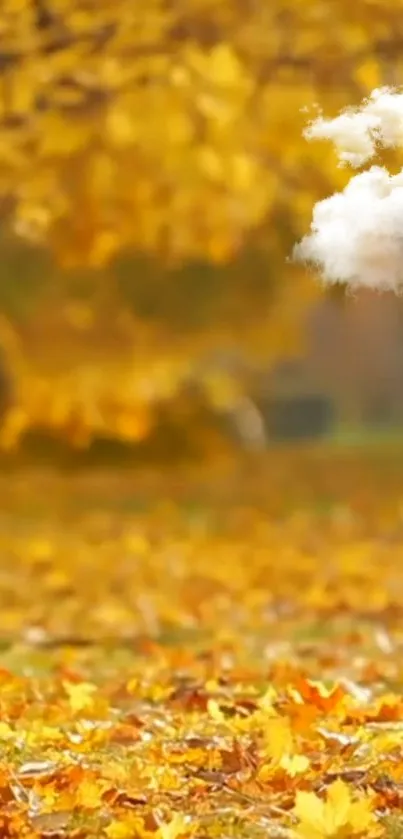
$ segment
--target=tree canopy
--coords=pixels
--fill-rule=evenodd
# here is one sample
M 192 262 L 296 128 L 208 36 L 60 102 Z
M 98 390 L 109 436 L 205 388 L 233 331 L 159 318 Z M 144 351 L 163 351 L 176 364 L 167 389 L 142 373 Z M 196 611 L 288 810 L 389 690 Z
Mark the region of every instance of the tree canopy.
M 223 260 L 238 251 L 249 231 L 274 220 L 284 202 L 296 214 L 305 192 L 319 186 L 301 139 L 302 107 L 326 100 L 326 104 L 343 105 L 369 91 L 389 73 L 400 53 L 399 12 L 394 3 L 340 2 L 334 8 L 317 0 L 225 3 L 220 0 L 77 0 L 3 0 L 1 16 L 0 93 L 0 190 L 5 210 L 11 210 L 19 233 L 46 243 L 66 265 L 84 264 L 98 266 L 128 246 L 181 259 L 201 257 Z
M 318 103 L 329 115 L 358 102 L 379 84 L 395 84 L 402 63 L 399 9 L 392 0 L 327 3 L 314 0 L 233 1 L 215 0 L 21 0 L 2 0 L 0 18 L 0 204 L 4 227 L 53 256 L 54 267 L 45 269 L 47 294 L 33 294 L 29 314 L 10 317 L 20 345 L 19 381 L 31 382 L 19 388 L 23 413 L 32 412 L 32 399 L 21 395 L 38 390 L 38 378 L 55 394 L 53 371 L 67 341 L 81 348 L 76 360 L 108 391 L 117 377 L 92 372 L 104 354 L 93 347 L 115 346 L 112 334 L 117 331 L 131 384 L 132 400 L 148 404 L 159 393 L 175 391 L 187 372 L 205 370 L 205 356 L 231 347 L 269 359 L 295 343 L 291 334 L 319 288 L 303 268 L 286 263 L 294 241 L 306 232 L 313 203 L 346 183 L 347 177 L 330 146 L 308 145 L 303 136 L 308 111 Z M 144 370 L 150 379 L 167 378 L 164 386 L 150 387 L 144 397 Z M 67 378 L 75 381 L 73 351 Z M 0 286 L 14 280 L 6 270 Z M 144 256 L 155 268 L 144 270 Z M 153 375 L 154 365 L 165 374 Z M 28 271 L 35 265 L 28 255 Z

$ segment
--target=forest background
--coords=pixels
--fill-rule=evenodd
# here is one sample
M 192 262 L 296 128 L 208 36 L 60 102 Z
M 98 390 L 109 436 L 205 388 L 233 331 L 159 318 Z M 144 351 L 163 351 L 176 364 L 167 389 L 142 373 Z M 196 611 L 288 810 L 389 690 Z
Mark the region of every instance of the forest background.
M 289 261 L 293 245 L 309 228 L 313 203 L 346 184 L 349 174 L 339 166 L 331 144 L 306 143 L 302 132 L 317 105 L 329 116 L 358 103 L 376 87 L 397 84 L 401 76 L 403 27 L 399 3 L 365 0 L 329 2 L 276 0 L 272 2 L 204 0 L 136 0 L 3 0 L 0 22 L 0 191 L 2 226 L 0 279 L 1 343 L 4 353 L 2 444 L 10 449 L 34 429 L 85 449 L 94 436 L 131 442 L 156 441 L 164 423 L 172 429 L 161 449 L 173 447 L 172 426 L 179 441 L 193 428 L 209 447 L 222 438 L 209 417 L 234 417 L 241 441 L 260 443 L 253 409 L 267 393 L 320 393 L 334 403 L 337 422 L 344 427 L 363 422 L 400 423 L 403 416 L 403 305 L 393 297 L 361 294 L 354 301 L 342 292 L 327 295 L 312 272 Z M 399 166 L 399 153 L 389 155 L 391 170 Z

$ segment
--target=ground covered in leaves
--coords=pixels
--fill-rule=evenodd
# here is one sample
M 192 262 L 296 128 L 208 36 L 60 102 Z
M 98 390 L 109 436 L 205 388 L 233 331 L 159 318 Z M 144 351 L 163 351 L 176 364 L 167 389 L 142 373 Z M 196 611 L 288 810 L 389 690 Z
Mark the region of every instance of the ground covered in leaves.
M 94 472 L 90 475 L 10 474 L 0 477 L 0 837 L 105 837 L 111 839 L 185 839 L 189 837 L 304 837 L 312 839 L 403 835 L 403 452 L 330 452 L 318 449 L 311 452 L 277 452 L 262 462 L 247 461 L 166 475 Z

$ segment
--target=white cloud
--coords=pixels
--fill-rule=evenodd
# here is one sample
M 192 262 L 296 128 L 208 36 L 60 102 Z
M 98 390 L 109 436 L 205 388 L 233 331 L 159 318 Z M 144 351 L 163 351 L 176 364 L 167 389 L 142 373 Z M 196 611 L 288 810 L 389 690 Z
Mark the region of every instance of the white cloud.
M 346 283 L 353 289 L 363 286 L 375 289 L 399 291 L 403 289 L 403 172 L 393 176 L 384 167 L 372 166 L 369 170 L 352 177 L 345 189 L 318 203 L 314 206 L 311 232 L 294 248 L 294 257 L 301 261 L 314 263 L 319 269 L 326 284 Z M 341 163 L 360 166 L 375 156 L 377 148 L 403 145 L 403 94 L 387 88 L 377 90 L 355 111 L 349 109 L 332 120 L 326 120 L 321 116 L 309 125 L 305 133 L 308 139 L 330 139 L 334 142 Z

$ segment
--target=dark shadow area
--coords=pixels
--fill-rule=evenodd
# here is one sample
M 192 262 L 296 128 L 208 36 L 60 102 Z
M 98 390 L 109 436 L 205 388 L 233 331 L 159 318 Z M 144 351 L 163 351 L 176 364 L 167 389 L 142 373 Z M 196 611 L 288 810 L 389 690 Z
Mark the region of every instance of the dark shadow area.
M 321 438 L 331 433 L 334 429 L 336 418 L 335 408 L 331 400 L 325 396 L 317 395 L 306 395 L 302 396 L 292 396 L 264 399 L 259 406 L 264 419 L 268 438 L 274 441 L 295 441 Z

